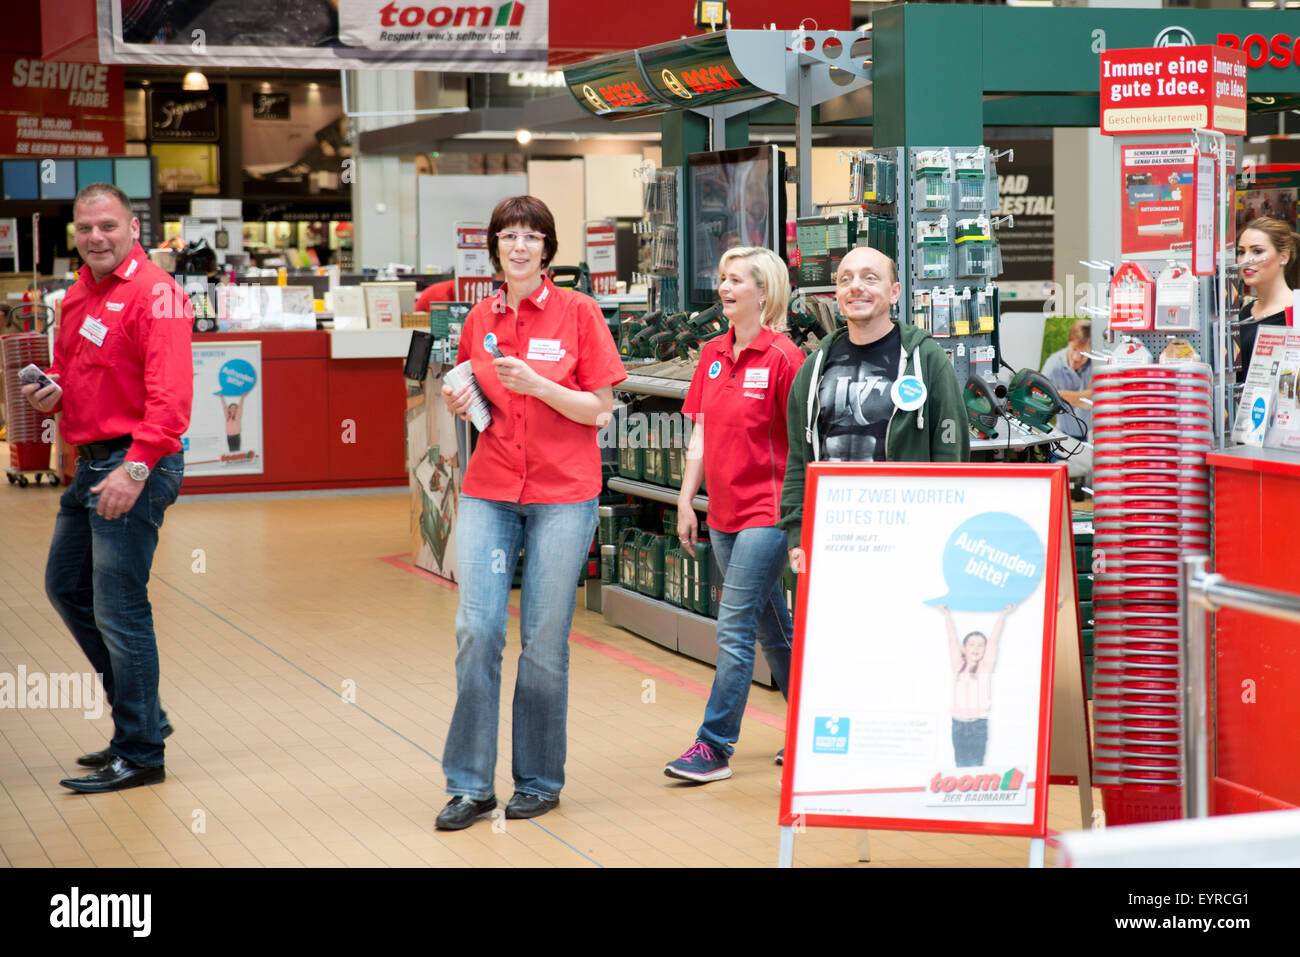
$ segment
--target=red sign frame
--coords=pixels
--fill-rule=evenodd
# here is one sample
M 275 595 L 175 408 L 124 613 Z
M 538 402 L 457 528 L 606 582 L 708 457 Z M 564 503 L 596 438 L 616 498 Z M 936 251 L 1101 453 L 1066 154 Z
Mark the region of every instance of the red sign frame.
M 814 814 L 793 814 L 793 780 L 798 758 L 797 743 L 802 693 L 804 638 L 813 562 L 813 520 L 804 520 L 801 543 L 807 565 L 798 589 L 787 711 L 785 753 L 779 810 L 779 824 L 786 827 L 801 823 L 808 826 L 995 835 L 1041 839 L 1047 837 L 1047 806 L 1050 783 L 1072 783 L 1070 778 L 1050 775 L 1050 761 L 1054 682 L 1056 667 L 1057 589 L 1064 555 L 1074 570 L 1073 531 L 1066 510 L 1068 479 L 1064 465 L 993 465 L 933 463 L 812 463 L 808 468 L 804 507 L 805 517 L 815 513 L 819 483 L 823 476 L 870 475 L 970 478 L 1050 478 L 1050 507 L 1052 515 L 1068 517 L 1050 521 L 1047 541 L 1044 598 L 1044 631 L 1039 692 L 1038 745 L 1033 778 L 1025 785 L 1033 790 L 1034 819 L 1029 824 Z M 1078 595 L 1075 589 L 1075 621 L 1079 621 Z M 1082 655 L 1079 672 L 1082 686 Z M 1068 539 L 1062 536 L 1062 524 Z

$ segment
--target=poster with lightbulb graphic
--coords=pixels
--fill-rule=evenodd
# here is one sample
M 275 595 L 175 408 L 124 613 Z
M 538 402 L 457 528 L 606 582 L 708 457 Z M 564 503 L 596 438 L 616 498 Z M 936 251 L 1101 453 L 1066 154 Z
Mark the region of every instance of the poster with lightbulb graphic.
M 193 344 L 194 392 L 190 425 L 182 439 L 186 476 L 260 474 L 264 473 L 261 343 L 256 341 L 201 342 Z

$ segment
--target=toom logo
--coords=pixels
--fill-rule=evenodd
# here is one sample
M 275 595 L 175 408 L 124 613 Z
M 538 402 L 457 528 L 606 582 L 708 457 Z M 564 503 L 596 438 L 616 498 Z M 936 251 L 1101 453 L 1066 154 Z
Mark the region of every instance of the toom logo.
M 437 28 L 451 26 L 478 27 L 516 27 L 522 24 L 526 6 L 516 0 L 512 0 L 495 9 L 487 5 L 444 6 L 426 7 L 413 5 L 401 6 L 395 2 L 391 2 L 379 10 L 381 25 L 385 27 L 401 26 L 406 27 L 428 26 Z
M 1281 68 L 1291 65 L 1300 67 L 1300 36 L 1293 37 L 1286 34 L 1276 34 L 1266 39 L 1262 34 L 1253 34 L 1243 37 L 1232 34 L 1217 34 L 1216 45 L 1242 50 L 1246 57 L 1246 63 L 1249 68 L 1257 68 L 1267 64 L 1274 67 Z
M 1000 775 L 995 773 L 952 775 L 938 773 L 928 782 L 927 805 L 932 806 L 960 804 L 1023 804 L 1026 800 L 1027 791 L 1023 772 L 1017 768 L 1012 768 Z

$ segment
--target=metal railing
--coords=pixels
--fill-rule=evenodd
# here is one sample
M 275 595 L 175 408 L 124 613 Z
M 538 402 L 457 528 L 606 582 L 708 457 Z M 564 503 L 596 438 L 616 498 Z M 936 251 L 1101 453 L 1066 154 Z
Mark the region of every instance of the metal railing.
M 1184 677 L 1182 693 L 1183 744 L 1182 767 L 1184 817 L 1208 817 L 1209 757 L 1208 753 L 1206 656 L 1207 652 L 1207 615 L 1222 608 L 1230 608 L 1300 624 L 1300 596 L 1288 593 L 1230 582 L 1221 575 L 1207 573 L 1207 556 L 1187 556 L 1181 560 L 1179 589 Z

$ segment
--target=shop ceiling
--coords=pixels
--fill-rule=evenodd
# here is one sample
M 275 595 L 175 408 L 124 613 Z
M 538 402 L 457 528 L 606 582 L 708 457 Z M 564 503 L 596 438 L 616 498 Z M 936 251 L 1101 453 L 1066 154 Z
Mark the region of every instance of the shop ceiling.
M 982 141 L 985 126 L 1096 126 L 1098 122 L 1098 54 L 1102 49 L 1215 43 L 1222 34 L 1236 38 L 1237 45 L 1249 44 L 1257 62 L 1247 78 L 1253 113 L 1286 108 L 1300 91 L 1300 31 L 1295 12 L 1231 9 L 1141 9 L 1075 8 L 1031 9 L 973 5 L 904 4 L 874 11 L 872 83 L 822 104 L 813 111 L 814 139 L 819 145 L 860 145 L 872 138 L 878 146 Z M 361 135 L 362 152 L 399 154 L 439 149 L 484 149 L 478 138 L 493 130 L 503 133 L 502 149 L 521 149 L 509 139 L 509 131 L 522 128 L 582 135 L 654 132 L 661 129 L 662 118 L 647 116 L 613 120 L 592 116 L 569 95 L 539 99 L 517 109 L 495 109 L 432 118 Z M 785 133 L 795 124 L 794 109 L 786 104 L 773 103 L 748 113 L 750 141 Z M 546 145 L 555 141 L 534 140 L 527 150 L 530 154 L 583 152 L 577 145 Z M 472 133 L 477 140 L 459 140 Z

